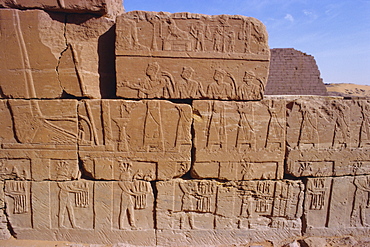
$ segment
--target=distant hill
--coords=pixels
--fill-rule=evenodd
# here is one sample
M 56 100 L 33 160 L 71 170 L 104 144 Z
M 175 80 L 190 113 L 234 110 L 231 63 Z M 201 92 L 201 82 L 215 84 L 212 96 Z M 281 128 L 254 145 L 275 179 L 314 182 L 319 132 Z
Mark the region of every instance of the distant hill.
M 353 97 L 365 97 L 370 98 L 370 86 L 366 85 L 361 85 L 349 83 L 325 83 L 328 93 L 328 95 L 334 96 Z

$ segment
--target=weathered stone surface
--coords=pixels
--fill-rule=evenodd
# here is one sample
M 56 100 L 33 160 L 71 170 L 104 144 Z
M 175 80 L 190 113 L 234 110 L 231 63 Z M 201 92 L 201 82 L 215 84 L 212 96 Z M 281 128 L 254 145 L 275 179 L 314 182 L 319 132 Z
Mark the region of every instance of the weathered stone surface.
M 79 154 L 86 170 L 94 179 L 120 180 L 122 167 L 126 165 L 132 169 L 132 176 L 147 177 L 147 180 L 159 180 L 182 176 L 190 169 L 191 151 L 191 131 L 192 115 L 191 106 L 184 104 L 176 104 L 166 101 L 151 100 L 145 101 L 103 100 L 85 100 L 80 102 L 78 111 L 79 119 Z
M 194 119 L 194 130 L 195 162 L 192 168 L 192 175 L 197 178 L 216 178 L 230 180 L 273 179 L 279 179 L 283 177 L 285 148 L 285 100 L 264 100 L 257 102 L 237 102 L 215 101 L 195 101 L 193 104 L 195 114 Z
M 18 181 L 7 180 L 5 184 L 5 190 L 7 207 L 6 211 L 14 231 L 18 239 L 30 239 L 59 240 L 90 243 L 124 243 L 143 246 L 155 246 L 155 238 L 153 214 L 154 206 L 154 197 L 150 183 L 142 180 L 114 182 L 104 182 L 81 180 L 57 182 L 51 181 L 40 182 Z
M 370 179 L 370 175 L 361 175 L 363 176 L 335 177 L 307 178 L 306 182 L 305 205 L 304 219 L 306 227 L 304 231 L 307 236 L 328 236 L 332 235 L 337 236 L 349 235 L 356 236 L 356 235 L 369 236 L 370 232 L 370 209 L 369 205 Z
M 74 13 L 89 13 L 103 15 L 107 15 L 111 17 L 114 17 L 124 12 L 122 0 L 88 0 L 86 1 L 76 0 L 16 0 L 0 0 L 0 7 L 3 8 L 31 9 L 41 9 L 49 11 L 65 12 Z
M 135 11 L 120 16 L 117 20 L 116 34 L 117 38 L 116 43 L 117 96 L 127 98 L 161 98 L 184 99 L 197 99 L 201 98 L 218 99 L 251 100 L 261 99 L 267 79 L 269 63 L 269 49 L 267 43 L 267 33 L 263 24 L 252 17 L 222 15 L 214 16 L 186 13 L 176 13 L 176 14 Z
M 107 84 L 114 82 L 109 74 L 113 73 L 107 64 L 101 64 L 99 60 L 114 62 L 114 56 L 104 53 L 103 45 L 113 45 L 114 41 L 109 35 L 109 30 L 114 25 L 113 21 L 103 17 L 99 18 L 89 15 L 48 14 L 40 10 L 34 10 L 24 11 L 0 9 L 1 32 L 0 43 L 1 47 L 0 52 L 2 58 L 0 64 L 0 85 L 2 94 L 8 98 L 57 98 L 62 97 L 64 93 L 78 97 L 101 98 L 100 88 Z
M 279 181 L 266 180 L 256 181 L 246 181 L 223 183 L 210 180 L 185 180 L 176 179 L 169 181 L 156 183 L 156 188 L 158 192 L 156 202 L 156 214 L 158 245 L 179 246 L 206 244 L 211 245 L 221 245 L 244 244 L 251 242 L 283 239 L 300 235 L 301 227 L 301 217 L 303 209 L 304 187 L 302 183 L 298 181 L 283 180 Z
M 343 100 L 322 98 L 318 99 L 306 99 L 302 98 L 288 103 L 287 132 L 287 143 L 288 147 L 287 156 L 287 172 L 297 177 L 304 176 L 334 176 L 353 175 L 370 174 L 370 101 L 366 100 Z
M 5 199 L 4 186 L 4 182 L 2 181 L 0 181 L 0 239 L 7 239 L 11 237 L 11 235 L 8 229 L 7 223 L 8 223 L 6 216 L 4 212 L 5 206 Z
M 61 57 L 66 53 L 67 58 L 73 58 L 72 63 L 66 66 L 74 66 L 75 70 L 75 74 L 78 83 L 72 84 L 76 88 L 70 94 L 77 96 L 82 96 L 92 98 L 110 97 L 114 96 L 115 71 L 114 70 L 114 50 L 109 48 L 114 46 L 114 31 L 113 27 L 114 23 L 112 20 L 103 17 L 97 18 L 91 15 L 67 15 L 65 37 L 66 35 L 66 43 L 69 45 Z M 65 78 L 65 80 L 60 79 L 61 83 L 70 83 L 69 78 Z M 71 48 L 72 57 L 68 53 Z M 80 94 L 74 93 L 79 91 Z
M 292 48 L 276 48 L 271 50 L 271 54 L 269 74 L 265 92 L 266 95 L 320 95 L 324 96 L 328 95 L 326 88 L 320 75 L 320 73 L 314 57 Z
M 4 115 L 4 120 L 0 121 L 0 128 L 7 131 L 0 131 L 0 140 L 1 144 L 0 155 L 0 179 L 31 180 L 67 180 L 74 179 L 79 177 L 79 171 L 77 151 L 77 137 L 78 133 L 77 104 L 77 100 L 51 100 L 47 101 L 37 100 L 1 100 L 0 107 L 1 111 Z

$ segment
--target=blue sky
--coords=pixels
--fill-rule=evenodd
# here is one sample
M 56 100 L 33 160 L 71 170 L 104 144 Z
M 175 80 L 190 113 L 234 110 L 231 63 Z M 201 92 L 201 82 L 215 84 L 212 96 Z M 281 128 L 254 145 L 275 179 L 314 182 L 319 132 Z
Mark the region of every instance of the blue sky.
M 370 85 L 370 0 L 226 0 L 124 0 L 124 6 L 127 11 L 135 10 L 177 12 L 189 12 L 213 15 L 224 14 L 238 14 L 257 18 L 266 25 L 269 35 L 269 48 L 293 48 L 314 56 L 321 72 L 321 76 L 325 82 L 340 82 Z

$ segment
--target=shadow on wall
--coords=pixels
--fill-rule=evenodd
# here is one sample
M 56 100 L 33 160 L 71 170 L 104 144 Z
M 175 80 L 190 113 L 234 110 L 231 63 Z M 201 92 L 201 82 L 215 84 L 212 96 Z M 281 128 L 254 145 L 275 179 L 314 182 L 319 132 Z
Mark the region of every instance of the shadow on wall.
M 115 35 L 116 37 L 115 31 L 116 25 L 113 25 L 108 31 L 99 37 L 98 42 L 98 51 L 99 63 L 98 67 L 99 79 L 99 86 L 102 98 L 115 98 L 116 92 L 116 79 L 115 56 Z

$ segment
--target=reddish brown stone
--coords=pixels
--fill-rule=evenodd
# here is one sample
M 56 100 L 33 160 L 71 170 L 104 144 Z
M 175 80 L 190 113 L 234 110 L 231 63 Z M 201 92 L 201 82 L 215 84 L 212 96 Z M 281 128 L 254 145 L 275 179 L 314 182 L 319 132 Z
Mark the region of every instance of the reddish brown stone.
M 327 90 L 320 76 L 320 72 L 313 56 L 301 52 L 292 48 L 276 48 L 271 50 L 270 68 L 265 93 L 267 95 L 321 95 L 323 96 L 327 95 Z

